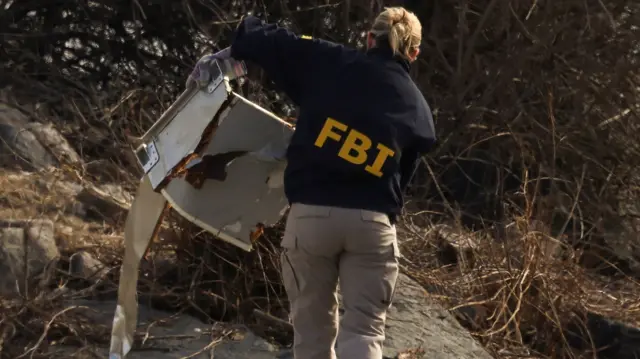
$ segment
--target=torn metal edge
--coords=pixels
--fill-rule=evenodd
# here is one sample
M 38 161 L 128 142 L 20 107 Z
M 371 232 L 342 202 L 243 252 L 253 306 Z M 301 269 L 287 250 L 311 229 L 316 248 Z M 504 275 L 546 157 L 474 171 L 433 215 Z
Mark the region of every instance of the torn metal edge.
M 172 197 L 166 190 L 162 188 L 161 193 L 170 204 L 172 208 L 176 210 L 180 215 L 194 224 L 208 231 L 215 236 L 248 252 L 252 252 L 253 248 L 252 244 L 244 242 L 223 232 L 219 229 L 215 228 L 212 226 L 202 221 L 186 212 L 185 210 L 178 206 L 176 202 Z

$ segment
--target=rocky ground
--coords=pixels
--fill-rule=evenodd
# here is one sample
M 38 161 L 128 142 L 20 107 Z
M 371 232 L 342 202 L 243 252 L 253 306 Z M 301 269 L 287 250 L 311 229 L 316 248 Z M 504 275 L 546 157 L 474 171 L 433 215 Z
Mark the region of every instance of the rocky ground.
M 53 126 L 30 121 L 23 113 L 6 105 L 0 105 L 0 267 L 3 275 L 0 279 L 0 356 L 5 357 L 50 357 L 101 358 L 106 356 L 115 304 L 115 284 L 122 247 L 122 226 L 131 198 L 127 185 L 133 176 L 105 163 L 92 166 L 112 174 L 113 181 L 97 181 L 86 172 L 90 166 Z M 500 254 L 495 254 L 496 262 L 479 262 L 481 249 L 463 245 L 459 235 L 438 236 L 433 242 L 426 239 L 437 229 L 414 225 L 403 228 L 400 234 L 406 256 L 394 303 L 389 314 L 384 354 L 389 358 L 511 358 L 576 357 L 630 359 L 640 355 L 640 331 L 632 326 L 640 311 L 635 280 L 611 281 L 605 286 L 574 289 L 585 295 L 581 320 L 571 321 L 564 313 L 578 313 L 577 307 L 559 314 L 557 325 L 544 334 L 545 320 L 538 328 L 539 333 L 510 334 L 538 311 L 548 317 L 564 297 L 540 298 L 549 293 L 540 289 L 533 295 L 529 287 L 551 288 L 555 282 L 542 274 L 553 272 L 556 283 L 567 283 L 561 269 L 544 272 L 525 253 L 514 261 L 521 270 L 507 273 L 500 269 L 505 263 Z M 291 358 L 287 345 L 260 331 L 245 318 L 220 322 L 204 321 L 188 313 L 162 310 L 162 305 L 141 294 L 138 340 L 129 358 Z M 542 342 L 524 336 L 542 338 L 549 333 L 563 340 L 546 340 L 559 348 L 525 347 L 524 342 Z M 560 248 L 551 241 L 535 254 L 550 258 L 562 256 Z M 427 267 L 425 256 L 435 256 L 438 266 Z M 275 332 L 288 332 L 288 326 L 275 323 Z M 561 288 L 570 296 L 574 288 Z M 165 261 L 157 270 L 172 265 Z M 601 307 L 614 308 L 605 314 Z M 588 283 L 580 277 L 573 282 Z M 544 310 L 544 303 L 555 303 Z M 542 353 L 560 353 L 554 357 Z M 527 275 L 535 270 L 541 274 Z

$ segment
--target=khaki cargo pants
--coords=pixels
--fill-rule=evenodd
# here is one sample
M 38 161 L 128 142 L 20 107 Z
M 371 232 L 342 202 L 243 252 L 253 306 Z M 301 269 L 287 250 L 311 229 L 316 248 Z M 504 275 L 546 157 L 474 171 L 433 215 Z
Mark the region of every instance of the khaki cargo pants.
M 284 283 L 290 303 L 291 318 L 294 329 L 294 341 L 293 350 L 295 359 L 336 359 L 336 349 L 339 359 L 382 359 L 386 313 L 391 304 L 399 269 L 398 264 L 399 251 L 397 244 L 395 225 L 391 225 L 387 215 L 371 211 L 308 205 L 294 203 L 291 207 L 283 240 L 282 266 Z M 345 311 L 338 331 L 338 310 L 337 291 L 338 281 Z

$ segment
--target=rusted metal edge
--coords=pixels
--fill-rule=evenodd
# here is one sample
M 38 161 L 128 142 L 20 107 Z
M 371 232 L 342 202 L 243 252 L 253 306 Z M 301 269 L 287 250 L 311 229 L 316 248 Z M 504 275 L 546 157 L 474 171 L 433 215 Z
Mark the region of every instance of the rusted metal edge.
M 155 190 L 158 192 L 165 188 L 168 183 L 173 179 L 183 177 L 187 172 L 186 165 L 193 159 L 199 156 L 210 142 L 218 126 L 220 117 L 225 111 L 235 100 L 234 96 L 229 91 L 229 96 L 225 99 L 217 113 L 214 116 L 211 122 L 207 126 L 203 132 L 200 140 L 192 153 L 186 156 L 171 169 L 168 174 L 158 185 Z

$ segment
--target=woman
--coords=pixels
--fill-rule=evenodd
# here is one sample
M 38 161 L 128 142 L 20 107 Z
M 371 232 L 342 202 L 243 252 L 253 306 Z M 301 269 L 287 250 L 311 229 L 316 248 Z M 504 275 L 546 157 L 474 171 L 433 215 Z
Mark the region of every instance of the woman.
M 243 17 L 230 48 L 201 59 L 191 78 L 207 81 L 207 65 L 212 59 L 230 56 L 259 64 L 274 81 L 300 108 L 296 129 L 287 152 L 287 168 L 285 174 L 285 191 L 291 206 L 283 241 L 282 267 L 284 283 L 291 304 L 291 317 L 294 328 L 294 357 L 300 359 L 336 359 L 334 345 L 337 339 L 338 357 L 345 359 L 381 359 L 386 312 L 391 304 L 398 272 L 398 251 L 395 223 L 403 205 L 403 193 L 416 167 L 419 156 L 427 152 L 436 139 L 430 108 L 409 75 L 409 65 L 418 57 L 421 38 L 421 24 L 414 14 L 400 7 L 386 8 L 376 19 L 367 36 L 367 51 L 363 52 L 330 42 L 297 35 L 274 24 L 267 24 L 252 16 Z M 345 311 L 338 332 L 337 289 L 339 280 Z

